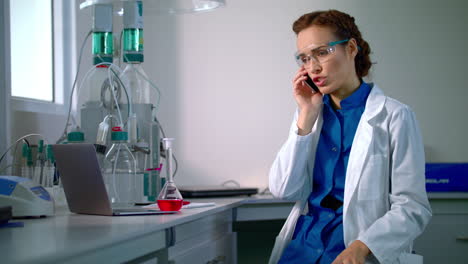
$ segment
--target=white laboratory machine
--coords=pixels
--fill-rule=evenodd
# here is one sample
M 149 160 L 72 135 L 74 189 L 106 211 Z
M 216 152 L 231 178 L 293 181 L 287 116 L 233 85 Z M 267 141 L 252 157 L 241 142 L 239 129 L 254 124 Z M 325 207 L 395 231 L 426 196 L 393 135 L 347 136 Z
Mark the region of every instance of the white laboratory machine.
M 52 216 L 54 215 L 54 200 L 46 189 L 29 179 L 16 176 L 0 176 L 0 207 L 5 206 L 12 206 L 12 214 L 14 218 L 23 217 L 29 217 Z

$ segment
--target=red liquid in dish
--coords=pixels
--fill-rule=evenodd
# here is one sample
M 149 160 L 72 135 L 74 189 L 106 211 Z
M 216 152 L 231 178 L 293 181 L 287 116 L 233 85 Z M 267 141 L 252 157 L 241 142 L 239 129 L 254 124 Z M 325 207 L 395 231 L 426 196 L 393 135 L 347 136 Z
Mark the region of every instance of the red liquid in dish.
M 157 200 L 158 205 L 160 210 L 163 211 L 179 211 L 181 208 L 183 204 L 183 200 L 181 199 L 171 199 L 167 200 L 161 199 L 162 200 Z

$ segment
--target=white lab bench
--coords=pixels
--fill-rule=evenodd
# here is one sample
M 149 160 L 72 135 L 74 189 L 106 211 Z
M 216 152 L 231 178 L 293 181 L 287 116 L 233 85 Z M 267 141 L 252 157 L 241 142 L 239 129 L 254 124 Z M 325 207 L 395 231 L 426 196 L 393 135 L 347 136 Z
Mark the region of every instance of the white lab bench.
M 415 240 L 414 245 L 414 250 L 419 254 L 424 255 L 424 264 L 438 264 L 442 263 L 459 264 L 464 264 L 468 263 L 468 192 L 439 193 L 438 192 L 428 193 L 428 195 L 433 213 L 432 218 L 422 235 Z
M 285 219 L 291 208 L 292 204 L 268 197 L 253 197 L 202 199 L 187 199 L 196 202 L 215 202 L 217 206 L 189 209 L 183 209 L 180 213 L 172 215 L 124 216 L 115 217 L 72 214 L 66 209 L 59 209 L 54 217 L 35 219 L 21 220 L 25 224 L 23 228 L 0 228 L 0 245 L 1 263 L 120 263 L 124 262 L 173 263 L 237 263 L 236 240 L 236 233 L 232 231 L 232 223 L 238 219 L 245 221 L 263 219 Z M 263 208 L 256 212 L 255 208 Z
M 38 219 L 23 220 L 26 225 L 22 228 L 0 228 L 0 263 L 157 263 L 184 264 L 213 263 L 222 264 L 237 263 L 237 233 L 233 231 L 233 223 L 262 223 L 274 220 L 284 220 L 289 213 L 293 203 L 275 199 L 270 196 L 254 196 L 248 197 L 205 199 L 187 199 L 196 202 L 215 202 L 216 206 L 183 210 L 177 215 L 125 216 L 115 217 L 72 214 L 66 210 L 59 209 L 56 216 Z M 439 263 L 465 263 L 468 258 L 468 193 L 428 193 L 434 215 L 424 234 L 415 241 L 415 250 L 424 256 L 426 264 Z M 260 244 L 255 241 L 251 241 L 251 245 Z M 259 251 L 254 248 L 252 252 Z

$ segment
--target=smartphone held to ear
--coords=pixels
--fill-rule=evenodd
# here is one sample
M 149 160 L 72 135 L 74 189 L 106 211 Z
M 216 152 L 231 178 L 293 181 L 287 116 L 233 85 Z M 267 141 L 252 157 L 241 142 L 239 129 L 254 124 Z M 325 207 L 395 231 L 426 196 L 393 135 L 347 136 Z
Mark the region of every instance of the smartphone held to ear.
M 319 89 L 318 88 L 314 83 L 310 77 L 311 76 L 307 75 L 307 79 L 305 81 L 306 84 L 312 89 L 316 92 L 320 93 Z

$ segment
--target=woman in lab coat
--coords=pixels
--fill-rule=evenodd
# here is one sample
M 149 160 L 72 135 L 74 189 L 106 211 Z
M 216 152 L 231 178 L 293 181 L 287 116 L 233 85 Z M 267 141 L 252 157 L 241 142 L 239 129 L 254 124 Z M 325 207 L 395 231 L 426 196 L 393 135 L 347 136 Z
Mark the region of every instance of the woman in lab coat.
M 371 66 L 369 57 L 370 47 L 363 38 L 352 16 L 335 10 L 306 13 L 293 24 L 293 29 L 297 36 L 297 48 L 296 59 L 300 67 L 293 79 L 293 94 L 298 106 L 287 141 L 280 150 L 271 168 L 269 179 L 270 190 L 275 197 L 297 201 L 281 231 L 278 236 L 269 263 L 331 263 L 335 264 L 362 263 L 422 263 L 422 257 L 411 253 L 413 240 L 422 233 L 432 215 L 425 188 L 425 165 L 423 143 L 414 113 L 409 107 L 385 95 L 376 84 L 363 82 L 362 78 L 366 76 Z M 317 92 L 305 84 L 308 75 L 318 88 Z

